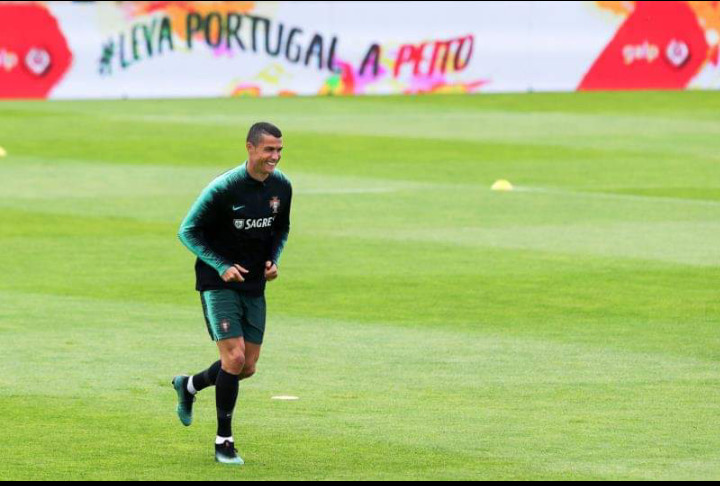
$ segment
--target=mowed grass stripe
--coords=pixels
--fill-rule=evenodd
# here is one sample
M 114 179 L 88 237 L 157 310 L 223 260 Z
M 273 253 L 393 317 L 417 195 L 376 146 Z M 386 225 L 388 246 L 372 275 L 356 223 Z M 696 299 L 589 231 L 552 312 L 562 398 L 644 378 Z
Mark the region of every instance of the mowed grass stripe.
M 572 477 L 644 477 L 674 468 L 675 474 L 695 475 L 675 462 L 698 458 L 698 451 L 718 441 L 715 426 L 695 428 L 719 412 L 708 388 L 720 378 L 718 363 L 643 353 L 621 352 L 596 346 L 558 344 L 530 339 L 467 335 L 461 331 L 404 329 L 391 326 L 290 318 L 272 320 L 271 344 L 262 358 L 262 377 L 243 386 L 239 425 L 255 463 L 247 474 L 302 474 L 320 478 L 351 477 L 355 474 L 384 477 L 401 474 L 411 477 L 514 477 L 517 470 L 535 477 L 560 477 L 558 469 Z M 213 428 L 212 398 L 202 397 L 198 410 L 199 418 L 193 430 L 182 429 L 166 411 L 172 407 L 172 391 L 164 378 L 190 361 L 210 358 L 212 345 L 200 346 L 191 313 L 178 311 L 174 343 L 158 348 L 156 344 L 166 333 L 161 316 L 166 315 L 169 306 L 142 306 L 135 308 L 80 299 L 47 299 L 46 311 L 71 310 L 59 323 L 77 325 L 75 318 L 102 312 L 106 326 L 72 334 L 72 342 L 62 342 L 62 332 L 49 332 L 23 324 L 12 338 L 23 354 L 3 357 L 10 362 L 24 362 L 46 378 L 40 383 L 22 379 L 20 370 L 8 368 L 3 385 L 18 390 L 3 403 L 7 414 L 25 418 L 12 422 L 5 439 L 40 432 L 29 418 L 39 414 L 51 440 L 72 448 L 99 468 L 108 467 L 127 478 L 166 473 L 173 477 L 224 476 L 199 460 L 192 472 L 171 467 L 190 452 L 187 445 L 141 456 L 154 465 L 138 473 L 129 466 L 154 442 L 190 442 L 202 451 L 204 432 Z M 83 462 L 46 455 L 34 458 L 34 466 L 67 472 L 83 469 Z M 268 398 L 277 392 L 293 392 L 302 397 L 293 407 L 272 405 Z M 101 426 L 112 445 L 99 451 L 85 444 Z M 77 354 L 104 379 L 98 380 L 64 357 Z M 24 446 L 14 449 L 11 464 L 30 467 Z M 626 453 L 644 447 L 648 455 L 640 468 Z M 33 351 L 31 343 L 41 336 L 60 346 Z M 135 435 L 144 447 L 121 440 L 128 433 Z M 32 405 L 34 397 L 47 397 L 43 410 Z M 313 448 L 300 462 L 296 457 L 297 448 Z M 19 299 L 31 310 L 38 295 Z M 37 321 L 39 310 L 21 318 L 29 324 Z M 427 458 L 432 458 L 434 467 L 416 467 Z M 97 477 L 98 472 L 84 470 L 79 477 Z M 673 399 L 661 404 L 654 398 L 659 394 Z M 620 441 L 614 448 L 605 447 L 608 439 Z M 319 418 L 325 425 L 319 430 L 312 424 Z M 436 343 L 430 355 L 424 343 Z M 283 442 L 279 448 L 271 447 L 274 439 Z M 578 465 L 567 472 L 567 461 Z M 491 464 L 502 461 L 499 471 Z M 314 338 L 323 332 L 323 342 Z
M 551 226 L 523 226 L 504 228 L 440 228 L 436 226 L 409 230 L 342 230 L 325 234 L 336 236 L 383 239 L 391 242 L 398 241 L 443 242 L 462 246 L 525 249 L 557 253 L 629 258 L 712 267 L 720 267 L 720 223 L 701 222 L 665 223 L 648 223 L 636 222 L 609 224 L 570 224 Z
M 498 178 L 508 178 L 521 185 L 595 188 L 600 185 L 609 190 L 618 185 L 622 187 L 718 187 L 711 168 L 717 163 L 716 138 L 679 142 L 672 130 L 663 135 L 679 145 L 675 149 L 632 139 L 628 147 L 617 147 L 613 140 L 597 139 L 592 147 L 581 147 L 575 139 L 566 147 L 553 144 L 549 146 L 523 140 L 508 142 L 468 140 L 455 143 L 444 140 L 427 140 L 418 135 L 409 139 L 380 133 L 376 136 L 342 135 L 342 144 L 328 143 L 327 137 L 311 133 L 289 131 L 284 138 L 288 150 L 283 165 L 290 173 L 306 171 L 320 175 L 326 174 L 433 182 L 457 182 L 459 170 L 463 174 L 462 183 L 475 182 L 488 185 Z M 86 162 L 94 165 L 99 162 L 134 166 L 150 164 L 190 167 L 209 167 L 212 176 L 243 161 L 244 139 L 238 134 L 198 129 L 191 125 L 186 131 L 157 134 L 146 128 L 138 129 L 138 140 L 116 133 L 113 138 L 80 140 L 70 131 L 66 142 L 36 140 L 33 145 L 26 147 L 13 143 L 12 138 L 4 137 L 3 145 L 13 156 L 7 161 L 30 162 L 36 164 Z M 121 127 L 135 130 L 133 123 Z M 79 184 L 89 177 L 81 174 Z M 105 150 L 108 145 L 113 147 L 112 151 Z M 101 186 L 107 183 L 98 179 Z M 206 173 L 196 173 L 199 178 Z
M 692 199 L 693 195 L 688 187 L 681 189 L 690 199 L 674 197 L 606 195 L 598 192 L 604 190 L 623 191 L 623 185 L 612 189 L 597 187 L 591 192 L 519 185 L 519 192 L 514 194 L 494 194 L 489 191 L 489 182 L 464 178 L 453 183 L 438 181 L 434 182 L 404 181 L 356 175 L 334 175 L 310 172 L 306 169 L 291 172 L 299 197 L 297 203 L 297 219 L 301 222 L 329 222 L 356 207 L 384 207 L 386 211 L 372 214 L 372 226 L 391 224 L 400 227 L 417 225 L 435 219 L 446 225 L 480 225 L 484 227 L 536 223 L 584 221 L 715 221 L 720 213 L 720 207 L 710 201 Z M 63 163 L 50 167 L 48 162 L 21 161 L 3 165 L 0 169 L 2 174 L 0 206 L 43 212 L 111 215 L 147 221 L 151 219 L 179 223 L 189 205 L 210 180 L 227 169 L 219 167 L 203 169 L 160 167 L 126 167 L 110 164 L 88 166 L 76 163 Z M 527 212 L 527 205 L 538 206 L 539 211 Z M 697 192 L 711 192 L 711 188 L 698 187 Z M 360 216 L 360 223 L 370 218 L 370 214 Z M 425 202 L 418 208 L 417 201 L 419 197 Z M 332 196 L 322 200 L 310 196 Z

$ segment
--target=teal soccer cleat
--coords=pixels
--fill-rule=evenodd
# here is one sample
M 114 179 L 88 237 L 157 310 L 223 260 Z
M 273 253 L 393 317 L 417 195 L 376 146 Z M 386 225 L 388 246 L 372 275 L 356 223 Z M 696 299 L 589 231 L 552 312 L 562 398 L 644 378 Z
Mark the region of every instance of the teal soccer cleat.
M 193 405 L 195 401 L 195 397 L 187 391 L 187 382 L 189 378 L 188 376 L 177 376 L 172 380 L 172 384 L 176 391 L 178 397 L 177 414 L 181 422 L 185 426 L 190 426 L 193 419 Z
M 243 459 L 237 455 L 237 451 L 234 446 L 234 443 L 228 440 L 221 444 L 215 444 L 215 458 L 216 462 L 223 464 L 242 466 L 244 463 Z

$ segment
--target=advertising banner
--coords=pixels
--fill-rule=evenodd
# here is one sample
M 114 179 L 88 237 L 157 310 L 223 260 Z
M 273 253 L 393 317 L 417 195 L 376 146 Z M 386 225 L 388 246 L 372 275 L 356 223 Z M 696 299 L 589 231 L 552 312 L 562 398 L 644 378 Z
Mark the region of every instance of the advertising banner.
M 62 99 L 326 95 L 354 95 L 646 89 L 720 89 L 720 2 L 688 1 L 504 2 L 275 2 L 225 1 L 59 2 L 0 2 L 0 98 L 43 98 Z

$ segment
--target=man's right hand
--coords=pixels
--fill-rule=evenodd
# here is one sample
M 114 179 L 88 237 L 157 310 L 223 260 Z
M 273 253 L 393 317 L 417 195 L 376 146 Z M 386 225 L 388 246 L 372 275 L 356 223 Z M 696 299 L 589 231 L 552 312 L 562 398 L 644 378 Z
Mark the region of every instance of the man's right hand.
M 223 281 L 227 283 L 234 282 L 244 282 L 245 280 L 243 275 L 250 272 L 238 264 L 235 264 L 226 271 L 221 277 Z

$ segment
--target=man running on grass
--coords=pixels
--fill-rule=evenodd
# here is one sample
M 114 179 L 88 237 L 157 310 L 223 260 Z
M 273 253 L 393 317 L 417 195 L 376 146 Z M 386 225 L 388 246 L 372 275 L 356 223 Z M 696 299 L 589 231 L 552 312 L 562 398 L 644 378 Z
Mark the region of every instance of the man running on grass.
M 231 428 L 233 414 L 238 394 L 238 382 L 254 375 L 262 344 L 266 318 L 265 285 L 278 277 L 278 263 L 289 234 L 292 190 L 290 182 L 277 168 L 283 147 L 281 130 L 269 123 L 256 123 L 249 131 L 246 144 L 248 159 L 243 165 L 222 175 L 209 185 L 194 204 L 182 224 L 178 235 L 183 244 L 198 257 L 195 267 L 197 285 L 209 334 L 218 346 L 220 359 L 206 370 L 193 376 L 176 376 L 172 381 L 178 396 L 177 414 L 185 426 L 191 425 L 193 404 L 198 391 L 215 385 L 218 424 L 215 452 L 216 462 L 241 465 L 243 461 L 237 454 Z

